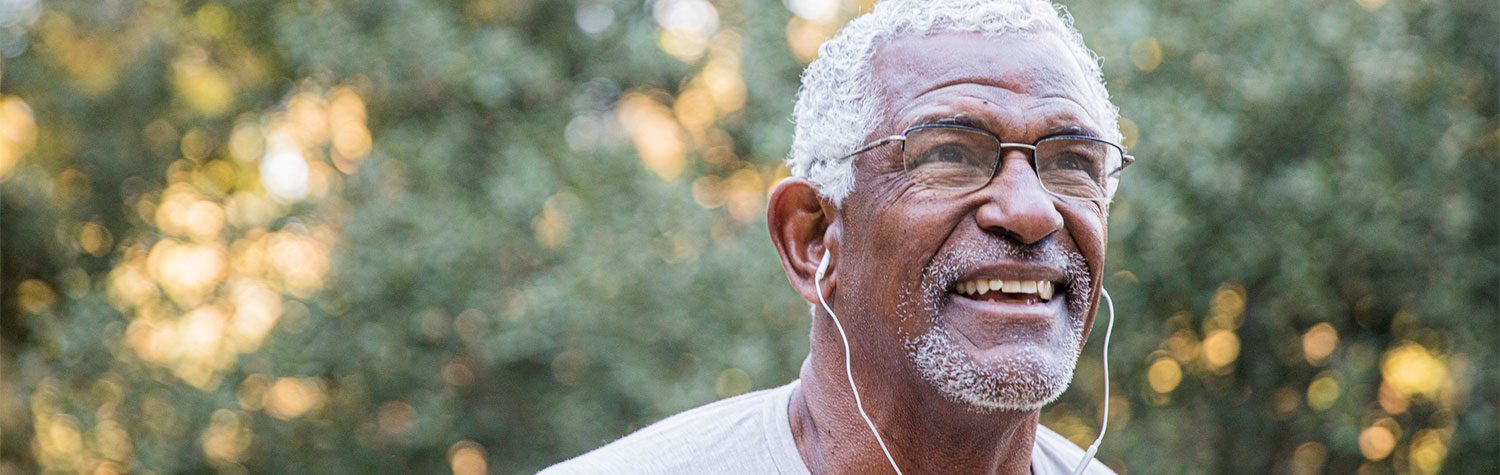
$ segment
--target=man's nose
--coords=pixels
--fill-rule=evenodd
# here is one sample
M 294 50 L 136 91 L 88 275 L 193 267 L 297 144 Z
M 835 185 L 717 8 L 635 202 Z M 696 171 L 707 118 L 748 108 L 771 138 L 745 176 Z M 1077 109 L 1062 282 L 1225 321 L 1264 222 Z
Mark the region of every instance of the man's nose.
M 986 231 L 1010 237 L 1024 244 L 1032 244 L 1063 228 L 1063 218 L 1054 205 L 1052 195 L 1044 190 L 1029 160 L 1029 153 L 1024 150 L 1009 150 L 1003 155 L 997 176 L 978 192 L 986 195 L 987 201 L 977 210 L 976 219 L 979 226 Z

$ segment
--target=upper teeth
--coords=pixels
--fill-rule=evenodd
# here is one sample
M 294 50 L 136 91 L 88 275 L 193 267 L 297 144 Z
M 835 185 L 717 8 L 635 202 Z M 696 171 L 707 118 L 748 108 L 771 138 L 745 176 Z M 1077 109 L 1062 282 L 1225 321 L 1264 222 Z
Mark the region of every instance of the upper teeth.
M 1036 294 L 1044 301 L 1052 298 L 1054 291 L 1054 284 L 1046 280 L 1014 280 L 992 279 L 976 279 L 958 283 L 957 289 L 960 293 L 968 295 L 983 295 L 991 291 L 999 291 L 1007 293 Z

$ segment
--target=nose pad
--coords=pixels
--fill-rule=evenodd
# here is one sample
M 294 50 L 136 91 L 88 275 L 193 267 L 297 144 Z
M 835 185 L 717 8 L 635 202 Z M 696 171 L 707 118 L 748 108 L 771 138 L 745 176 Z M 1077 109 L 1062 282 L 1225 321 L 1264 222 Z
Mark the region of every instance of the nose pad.
M 976 220 L 981 229 L 1012 238 L 1023 244 L 1033 244 L 1063 228 L 1063 218 L 1054 203 L 1054 197 L 1043 188 L 1030 159 L 1030 153 L 1026 150 L 1010 150 L 1003 155 L 999 169 L 992 181 L 979 191 L 986 197 L 986 202 L 976 211 Z

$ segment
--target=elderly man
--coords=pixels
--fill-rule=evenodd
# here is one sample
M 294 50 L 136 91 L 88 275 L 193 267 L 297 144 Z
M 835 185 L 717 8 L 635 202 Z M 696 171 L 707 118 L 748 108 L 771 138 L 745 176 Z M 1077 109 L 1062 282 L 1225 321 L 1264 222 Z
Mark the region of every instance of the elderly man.
M 890 0 L 849 24 L 825 45 L 805 73 L 796 108 L 796 133 L 789 161 L 794 177 L 778 184 L 769 202 L 768 227 L 792 286 L 813 305 L 810 353 L 796 382 L 704 406 L 667 419 L 552 469 L 546 473 L 1038 473 L 1113 473 L 1038 421 L 1039 410 L 1067 388 L 1096 311 L 1105 256 L 1107 211 L 1120 169 L 1130 161 L 1118 144 L 1117 114 L 1101 81 L 1099 66 L 1067 19 L 1047 0 L 932 2 Z

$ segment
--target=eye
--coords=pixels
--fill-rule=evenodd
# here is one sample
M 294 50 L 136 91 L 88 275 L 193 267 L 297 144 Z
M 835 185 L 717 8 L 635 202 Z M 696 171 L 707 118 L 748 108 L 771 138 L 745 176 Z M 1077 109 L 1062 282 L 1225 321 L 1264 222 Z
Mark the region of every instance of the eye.
M 1091 160 L 1073 153 L 1066 153 L 1058 156 L 1051 163 L 1053 169 L 1076 171 L 1091 171 L 1093 167 L 1090 164 Z
M 1062 138 L 1046 140 L 1038 144 L 1037 155 L 1037 168 L 1040 173 L 1065 174 L 1096 179 L 1100 178 L 1102 166 L 1107 161 L 1112 149 L 1105 143 L 1078 139 Z
M 966 148 L 956 145 L 946 144 L 934 148 L 928 152 L 927 157 L 924 157 L 924 162 L 939 162 L 959 164 L 968 163 L 972 162 L 973 153 Z

